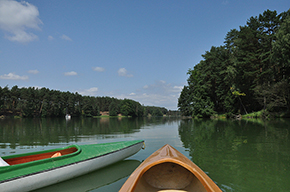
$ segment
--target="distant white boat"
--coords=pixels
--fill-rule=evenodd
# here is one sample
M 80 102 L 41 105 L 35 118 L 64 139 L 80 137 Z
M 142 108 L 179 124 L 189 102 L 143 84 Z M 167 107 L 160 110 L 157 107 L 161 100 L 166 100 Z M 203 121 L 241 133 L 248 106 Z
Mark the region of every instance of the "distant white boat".
M 65 118 L 66 120 L 70 120 L 71 119 L 71 115 L 67 114 L 66 114 Z

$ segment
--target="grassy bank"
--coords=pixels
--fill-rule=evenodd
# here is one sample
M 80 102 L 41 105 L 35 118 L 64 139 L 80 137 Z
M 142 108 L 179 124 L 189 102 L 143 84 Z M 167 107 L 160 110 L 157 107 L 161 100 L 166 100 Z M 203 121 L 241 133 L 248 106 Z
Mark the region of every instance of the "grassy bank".
M 244 118 L 267 118 L 265 119 L 272 118 L 290 118 L 290 111 L 273 112 L 270 112 L 266 110 L 260 110 L 262 111 L 254 112 L 244 115 L 241 116 Z
M 100 116 L 93 116 L 93 118 L 119 118 L 128 117 L 132 117 L 130 116 L 112 116 L 106 115 L 102 115 Z
M 266 110 L 262 110 L 260 111 L 254 112 L 242 115 L 238 114 L 218 114 L 214 116 L 212 116 L 212 118 L 221 119 L 244 119 L 261 118 L 265 119 L 276 118 L 290 118 L 290 111 L 274 112 L 270 112 Z

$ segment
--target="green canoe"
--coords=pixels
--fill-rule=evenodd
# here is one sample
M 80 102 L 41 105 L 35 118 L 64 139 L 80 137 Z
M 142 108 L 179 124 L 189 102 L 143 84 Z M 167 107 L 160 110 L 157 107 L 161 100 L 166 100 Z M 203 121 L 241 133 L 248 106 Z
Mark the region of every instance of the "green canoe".
M 28 191 L 36 189 L 56 183 L 76 177 L 90 172 L 126 158 L 138 152 L 143 146 L 143 140 L 135 140 L 133 141 L 128 141 L 87 145 L 73 145 L 61 148 L 50 150 L 36 152 L 2 157 L 4 161 L 10 165 L 8 166 L 0 166 L 0 187 L 1 191 Z

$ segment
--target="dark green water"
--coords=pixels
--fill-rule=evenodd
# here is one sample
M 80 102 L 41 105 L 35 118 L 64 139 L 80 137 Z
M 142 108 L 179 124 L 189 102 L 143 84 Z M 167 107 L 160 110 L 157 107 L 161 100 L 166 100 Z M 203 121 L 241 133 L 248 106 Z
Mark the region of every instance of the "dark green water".
M 65 146 L 74 143 L 82 144 L 99 143 L 137 139 L 145 139 L 146 149 L 125 160 L 118 163 L 86 175 L 61 183 L 37 190 L 38 192 L 43 191 L 91 191 L 95 192 L 118 191 L 132 171 L 145 159 L 155 151 L 167 143 L 173 146 L 203 169 L 217 184 L 224 191 L 290 191 L 290 120 L 276 120 L 266 121 L 254 120 L 250 121 L 212 120 L 184 120 L 173 118 L 146 118 L 136 119 L 130 118 L 76 119 L 72 118 L 69 122 L 62 119 L 8 119 L 0 120 L 0 155 L 3 156 L 18 153 L 22 153 Z

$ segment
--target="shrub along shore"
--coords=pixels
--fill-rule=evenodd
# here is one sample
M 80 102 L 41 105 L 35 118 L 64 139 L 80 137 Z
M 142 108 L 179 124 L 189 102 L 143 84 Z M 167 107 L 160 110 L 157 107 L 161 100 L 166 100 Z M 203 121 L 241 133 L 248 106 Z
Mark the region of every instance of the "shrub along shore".
M 0 87 L 0 118 L 5 116 L 26 117 L 64 117 L 67 113 L 74 117 L 88 117 L 101 116 L 101 111 L 107 111 L 107 115 L 112 116 L 118 116 L 119 113 L 123 116 L 139 117 L 151 115 L 152 116 L 164 116 L 162 115 L 172 116 L 178 114 L 177 111 L 170 111 L 163 107 L 149 106 L 145 106 L 136 101 L 128 99 L 119 99 L 112 97 L 101 97 L 83 96 L 77 93 L 63 92 L 56 90 L 51 90 L 47 88 L 41 88 L 39 89 L 34 87 L 20 88 L 17 86 L 13 86 L 10 90 L 7 85 L 6 87 Z

